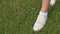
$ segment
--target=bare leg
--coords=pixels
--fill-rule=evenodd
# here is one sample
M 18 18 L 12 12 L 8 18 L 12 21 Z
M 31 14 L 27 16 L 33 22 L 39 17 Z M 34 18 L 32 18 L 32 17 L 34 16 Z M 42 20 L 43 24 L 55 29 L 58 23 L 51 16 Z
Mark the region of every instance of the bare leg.
M 42 6 L 41 11 L 46 12 L 48 9 L 49 3 L 50 5 L 50 0 L 42 0 Z

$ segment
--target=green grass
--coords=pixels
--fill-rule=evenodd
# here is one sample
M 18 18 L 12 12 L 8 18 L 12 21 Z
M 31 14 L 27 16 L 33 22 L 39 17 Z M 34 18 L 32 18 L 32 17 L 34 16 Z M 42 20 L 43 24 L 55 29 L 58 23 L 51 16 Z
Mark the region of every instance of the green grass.
M 56 4 L 54 6 L 50 6 L 48 12 L 49 10 L 48 14 L 49 12 L 48 19 L 48 20 L 44 28 L 41 30 L 37 32 L 34 32 L 32 29 L 34 23 L 37 17 L 39 11 L 41 7 L 41 0 L 0 0 L 0 34 L 60 34 L 60 6 L 59 8 L 60 4 L 60 0 L 57 0 Z

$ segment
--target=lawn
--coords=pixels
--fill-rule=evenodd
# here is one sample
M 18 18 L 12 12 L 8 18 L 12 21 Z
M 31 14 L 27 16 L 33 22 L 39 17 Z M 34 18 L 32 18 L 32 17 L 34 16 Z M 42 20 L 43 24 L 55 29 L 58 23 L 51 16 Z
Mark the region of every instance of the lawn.
M 41 0 L 0 0 L 0 34 L 60 34 L 60 6 L 59 8 L 60 4 L 60 0 L 57 0 L 56 4 L 53 6 L 49 6 L 48 13 L 49 13 L 48 18 L 48 19 L 44 28 L 37 32 L 33 31 L 32 26 L 33 28 L 33 25 L 36 20 L 36 19 L 41 7 Z

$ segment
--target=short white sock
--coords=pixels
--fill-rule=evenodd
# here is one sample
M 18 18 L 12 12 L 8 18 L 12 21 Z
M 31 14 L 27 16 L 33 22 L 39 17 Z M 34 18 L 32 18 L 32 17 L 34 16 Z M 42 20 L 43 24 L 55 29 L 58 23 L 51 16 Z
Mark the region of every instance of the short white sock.
M 48 14 L 48 12 L 45 12 L 41 11 L 40 10 L 39 15 L 43 16 L 47 16 Z

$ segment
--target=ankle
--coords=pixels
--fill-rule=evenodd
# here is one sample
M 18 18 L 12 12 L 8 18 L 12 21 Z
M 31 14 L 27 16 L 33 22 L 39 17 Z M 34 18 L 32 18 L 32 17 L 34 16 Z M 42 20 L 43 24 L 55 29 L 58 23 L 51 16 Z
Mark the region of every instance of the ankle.
M 45 13 L 48 11 L 46 9 L 42 10 L 44 9 L 39 10 Z
M 47 16 L 48 14 L 47 10 L 46 12 L 41 11 L 38 13 L 42 16 Z

